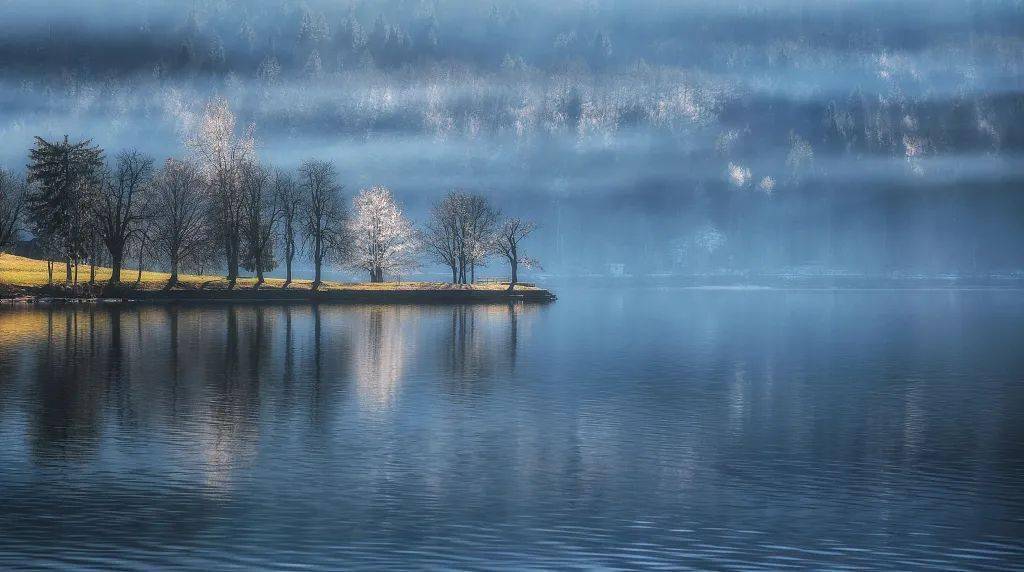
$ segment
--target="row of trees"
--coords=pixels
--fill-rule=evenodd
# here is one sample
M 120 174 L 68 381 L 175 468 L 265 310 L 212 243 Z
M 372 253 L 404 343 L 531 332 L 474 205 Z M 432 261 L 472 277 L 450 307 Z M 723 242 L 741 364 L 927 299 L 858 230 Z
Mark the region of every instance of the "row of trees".
M 81 260 L 90 261 L 90 282 L 94 282 L 97 261 L 106 256 L 112 269 L 110 284 L 119 284 L 128 252 L 137 252 L 140 272 L 146 255 L 163 263 L 170 272 L 168 288 L 178 284 L 180 271 L 219 265 L 226 269 L 228 284 L 233 287 L 242 269 L 254 274 L 261 286 L 267 273 L 284 263 L 287 286 L 292 282 L 294 262 L 304 253 L 314 268 L 314 289 L 321 284 L 324 265 L 338 265 L 366 272 L 374 283 L 416 269 L 422 256 L 450 267 L 453 283 L 465 284 L 475 280 L 475 269 L 496 255 L 509 263 L 512 287 L 517 280 L 518 266 L 537 264 L 521 253 L 521 242 L 535 229 L 533 224 L 514 218 L 504 219 L 484 196 L 454 190 L 434 206 L 424 230 L 418 230 L 404 214 L 389 189 L 378 186 L 360 191 L 347 210 L 333 162 L 311 159 L 304 162 L 296 172 L 272 169 L 257 161 L 251 127 L 239 132 L 225 100 L 214 100 L 187 141 L 192 156 L 188 159 L 168 159 L 158 168 L 152 158 L 133 150 L 122 151 L 108 164 L 101 149 L 88 140 L 51 142 L 37 136 L 24 183 L 8 173 L 0 173 L 0 248 L 12 242 L 23 219 L 50 261 L 50 283 L 53 279 L 53 260 L 65 261 L 67 284 L 78 284 L 77 269 Z
M 520 252 L 519 245 L 535 228 L 535 224 L 516 218 L 507 218 L 502 223 L 500 214 L 483 196 L 453 190 L 442 200 L 433 206 L 423 237 L 423 245 L 427 253 L 436 261 L 449 267 L 452 274 L 452 283 L 465 284 L 475 281 L 475 268 L 484 265 L 489 257 L 496 255 L 506 260 L 509 264 L 512 284 L 517 281 L 517 271 L 520 264 L 530 267 L 539 267 L 538 263 Z

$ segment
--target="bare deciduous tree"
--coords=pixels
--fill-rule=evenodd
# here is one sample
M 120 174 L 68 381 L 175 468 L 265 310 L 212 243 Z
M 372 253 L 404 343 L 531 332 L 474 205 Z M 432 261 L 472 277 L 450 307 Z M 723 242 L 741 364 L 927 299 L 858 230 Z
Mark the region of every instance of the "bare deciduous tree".
M 136 259 L 136 267 L 137 271 L 134 286 L 137 287 L 141 284 L 145 263 L 147 257 L 154 258 L 153 229 L 152 221 L 148 218 L 144 218 L 141 223 L 138 230 L 133 236 L 129 249 Z
M 539 267 L 539 263 L 523 254 L 520 243 L 536 229 L 536 224 L 517 218 L 508 218 L 502 224 L 491 244 L 492 251 L 506 259 L 510 267 L 510 277 L 509 290 L 513 289 L 518 280 L 518 268 L 520 264 L 530 267 Z
M 196 166 L 191 162 L 168 159 L 164 166 L 154 179 L 150 200 L 153 213 L 151 233 L 153 249 L 170 263 L 171 274 L 166 288 L 176 286 L 181 266 L 197 262 L 207 248 L 209 236 L 204 198 L 204 181 Z
M 314 274 L 313 289 L 317 289 L 322 281 L 322 269 L 324 262 L 331 258 L 340 258 L 344 250 L 344 229 L 345 213 L 341 198 L 341 188 L 336 181 L 337 175 L 332 162 L 311 159 L 304 162 L 299 169 L 301 186 L 304 194 L 303 207 L 303 234 L 305 243 L 314 266 Z
M 458 205 L 453 193 L 449 193 L 445 198 L 433 205 L 423 233 L 423 247 L 426 254 L 436 261 L 447 266 L 452 274 L 452 284 L 460 283 L 460 237 L 458 221 Z
M 274 201 L 270 170 L 251 162 L 243 166 L 240 181 L 243 190 L 245 244 L 244 260 L 242 266 L 247 270 L 256 272 L 257 277 L 256 289 L 265 282 L 264 274 L 276 266 L 274 255 L 275 232 L 278 219 L 278 213 Z
M 95 205 L 95 221 L 98 238 L 102 240 L 110 255 L 111 271 L 110 284 L 115 285 L 119 283 L 126 248 L 130 239 L 139 232 L 139 226 L 145 215 L 145 203 L 143 196 L 152 176 L 153 168 L 153 159 L 134 150 L 127 150 L 119 154 Z M 91 279 L 92 281 L 96 253 L 91 256 Z
M 393 274 L 410 270 L 416 267 L 416 255 L 419 249 L 419 243 L 416 231 L 408 219 L 402 214 L 389 189 L 379 186 L 361 191 L 354 201 L 353 214 L 349 224 L 349 235 L 353 244 L 349 266 L 367 271 L 371 282 L 383 282 L 385 274 Z
M 286 272 L 286 279 L 284 284 L 286 288 L 292 281 L 292 268 L 299 241 L 300 218 L 302 214 L 303 196 L 300 188 L 290 173 L 283 171 L 279 171 L 275 174 L 274 185 L 274 197 L 275 207 L 280 219 L 281 228 L 278 234 L 282 246 Z
M 464 195 L 462 213 L 462 254 L 461 277 L 463 283 L 471 283 L 475 281 L 475 268 L 484 265 L 486 258 L 491 254 L 491 246 L 498 219 L 498 213 L 483 196 L 472 194 Z
M 490 245 L 493 240 L 498 214 L 484 197 L 459 191 L 452 191 L 433 207 L 424 237 L 426 251 L 436 260 L 446 265 L 452 270 L 452 283 L 463 283 L 472 282 L 475 278 L 475 268 L 484 264 L 486 259 L 491 253 Z
M 0 169 L 0 252 L 13 246 L 21 227 L 27 189 L 27 185 L 8 171 Z

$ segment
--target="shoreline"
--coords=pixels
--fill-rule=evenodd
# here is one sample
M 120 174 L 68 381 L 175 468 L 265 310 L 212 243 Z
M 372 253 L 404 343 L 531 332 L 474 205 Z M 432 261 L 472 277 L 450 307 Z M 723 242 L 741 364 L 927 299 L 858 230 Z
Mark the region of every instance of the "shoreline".
M 0 253 L 0 302 L 47 303 L 216 302 L 273 303 L 289 302 L 322 303 L 417 304 L 552 302 L 557 298 L 552 292 L 529 282 L 517 282 L 511 291 L 506 281 L 490 279 L 467 285 L 428 281 L 404 281 L 372 283 L 324 281 L 314 291 L 311 280 L 299 279 L 289 282 L 279 278 L 269 278 L 259 285 L 252 276 L 243 276 L 231 287 L 224 276 L 181 274 L 177 286 L 166 288 L 170 275 L 164 272 L 123 269 L 121 284 L 112 285 L 108 283 L 111 273 L 110 268 L 96 267 L 95 282 L 80 281 L 76 287 L 70 287 L 58 280 L 51 284 L 46 261 Z
M 55 303 L 59 304 L 82 303 L 121 303 L 144 302 L 177 303 L 227 302 L 234 303 L 345 303 L 395 304 L 462 304 L 527 302 L 532 303 L 551 303 L 558 297 L 549 290 L 533 287 L 510 291 L 506 289 L 438 288 L 351 289 L 341 288 L 318 290 L 271 287 L 256 289 L 249 287 L 229 289 L 184 289 L 158 290 L 123 288 L 113 291 L 102 289 L 93 295 L 76 295 L 59 289 L 9 286 L 0 290 L 0 301 L 10 303 Z

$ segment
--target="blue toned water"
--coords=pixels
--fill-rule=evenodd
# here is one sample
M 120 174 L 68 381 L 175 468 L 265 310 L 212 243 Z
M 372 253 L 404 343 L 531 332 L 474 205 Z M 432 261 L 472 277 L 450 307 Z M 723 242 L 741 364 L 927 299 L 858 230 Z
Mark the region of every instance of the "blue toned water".
M 204 569 L 288 568 L 631 569 L 934 568 L 1008 569 L 1024 559 L 1024 293 L 1009 291 L 821 291 L 562 288 L 559 301 L 549 306 L 161 306 L 7 307 L 0 309 L 0 568 L 103 569 L 161 567 Z

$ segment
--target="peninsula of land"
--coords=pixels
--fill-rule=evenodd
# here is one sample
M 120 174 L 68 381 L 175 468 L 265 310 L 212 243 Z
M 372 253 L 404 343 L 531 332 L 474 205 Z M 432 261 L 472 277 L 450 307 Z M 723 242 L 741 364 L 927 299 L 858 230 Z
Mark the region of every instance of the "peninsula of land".
M 268 278 L 262 283 L 251 277 L 239 277 L 233 286 L 222 276 L 181 274 L 174 286 L 168 287 L 170 277 L 169 273 L 124 269 L 121 283 L 116 286 L 108 285 L 111 268 L 82 266 L 76 269 L 78 276 L 67 282 L 63 263 L 53 263 L 52 279 L 48 261 L 0 253 L 0 299 L 36 302 L 43 301 L 99 300 L 110 301 L 160 301 L 287 302 L 291 301 L 377 303 L 454 303 L 551 302 L 557 297 L 548 290 L 531 284 L 484 281 L 472 284 L 453 284 L 442 282 L 415 282 L 411 281 L 360 283 L 323 281 L 314 289 L 311 280 L 294 280 L 289 283 L 282 279 Z

